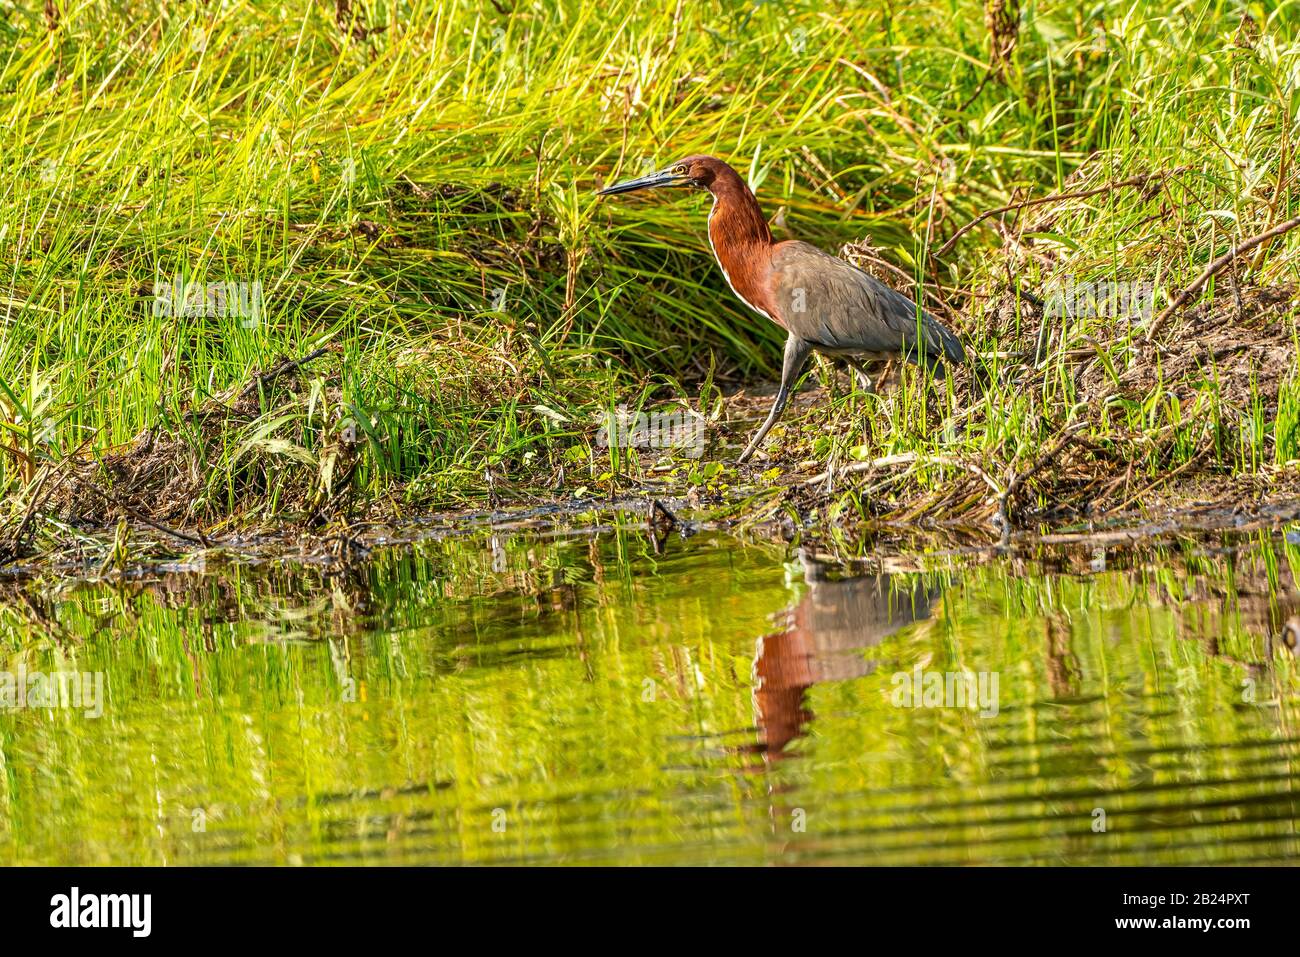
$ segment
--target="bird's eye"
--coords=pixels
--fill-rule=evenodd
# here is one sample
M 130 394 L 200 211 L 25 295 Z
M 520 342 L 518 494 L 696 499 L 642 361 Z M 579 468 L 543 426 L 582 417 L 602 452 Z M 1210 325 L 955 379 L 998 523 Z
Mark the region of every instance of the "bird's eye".
M 675 171 L 678 175 L 686 175 L 688 171 L 684 165 L 679 165 Z

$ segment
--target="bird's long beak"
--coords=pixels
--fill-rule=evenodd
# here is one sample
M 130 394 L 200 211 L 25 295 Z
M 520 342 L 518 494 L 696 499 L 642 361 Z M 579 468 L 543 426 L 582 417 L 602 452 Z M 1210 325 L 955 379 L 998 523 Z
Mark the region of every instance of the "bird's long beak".
M 620 182 L 604 188 L 598 191 L 597 195 L 612 195 L 665 186 L 684 186 L 690 183 L 689 177 L 675 172 L 670 168 L 641 177 Z

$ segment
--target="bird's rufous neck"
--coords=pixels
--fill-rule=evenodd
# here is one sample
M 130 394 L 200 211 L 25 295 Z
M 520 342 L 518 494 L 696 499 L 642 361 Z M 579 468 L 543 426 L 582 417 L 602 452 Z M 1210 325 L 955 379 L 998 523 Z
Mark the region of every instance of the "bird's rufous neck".
M 710 186 L 715 204 L 710 224 L 717 224 L 715 228 L 724 228 L 729 245 L 769 247 L 772 242 L 771 232 L 753 193 L 736 172 L 728 167 Z M 714 236 L 716 245 L 722 236 Z
M 776 318 L 776 311 L 767 280 L 770 264 L 772 235 L 754 195 L 738 174 L 728 168 L 723 175 L 719 175 L 709 187 L 715 201 L 709 219 L 709 236 L 716 257 L 731 288 L 747 304 L 771 318 Z

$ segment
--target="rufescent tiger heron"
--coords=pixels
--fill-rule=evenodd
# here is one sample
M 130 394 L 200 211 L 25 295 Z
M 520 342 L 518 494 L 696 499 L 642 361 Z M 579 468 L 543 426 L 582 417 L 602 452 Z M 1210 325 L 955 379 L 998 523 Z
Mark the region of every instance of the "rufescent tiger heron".
M 954 334 L 908 298 L 853 265 L 802 241 L 775 242 L 752 190 L 732 167 L 713 156 L 694 155 L 648 175 L 617 183 L 598 191 L 603 196 L 661 187 L 706 188 L 714 197 L 708 225 L 709 240 L 724 277 L 735 295 L 749 307 L 788 332 L 779 389 L 769 415 L 740 457 L 741 463 L 749 459 L 781 415 L 807 359 L 814 352 L 845 359 L 866 377 L 862 362 L 897 357 L 932 368 L 942 377 L 943 362 L 964 363 L 964 349 Z

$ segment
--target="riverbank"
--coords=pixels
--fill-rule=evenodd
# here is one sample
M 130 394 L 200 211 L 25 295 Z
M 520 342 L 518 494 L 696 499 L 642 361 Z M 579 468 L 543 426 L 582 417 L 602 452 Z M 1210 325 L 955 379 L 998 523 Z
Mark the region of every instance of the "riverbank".
M 570 524 L 589 512 L 622 508 L 648 514 L 654 501 L 698 526 L 762 528 L 785 537 L 836 541 L 850 554 L 866 543 L 899 540 L 919 531 L 958 531 L 968 542 L 1100 529 L 1184 526 L 1205 529 L 1272 514 L 1300 498 L 1295 410 L 1293 286 L 1247 290 L 1238 301 L 1209 303 L 1171 319 L 1168 338 L 1153 345 L 1133 334 L 1036 359 L 1033 346 L 1050 319 L 1024 302 L 1018 327 L 997 335 L 999 355 L 973 358 L 987 382 L 965 367 L 937 383 L 911 367 L 884 375 L 876 392 L 863 393 L 849 376 L 826 365 L 811 375 L 755 461 L 738 466 L 735 456 L 770 404 L 770 388 L 711 393 L 705 406 L 688 398 L 610 413 L 588 405 L 586 419 L 542 412 L 553 428 L 516 462 L 496 461 L 448 495 L 444 487 L 396 480 L 368 490 L 358 476 L 373 469 L 384 443 L 346 418 L 338 354 L 326 348 L 285 361 L 180 415 L 173 426 L 143 431 L 127 444 L 44 464 L 21 491 L 0 540 L 8 562 L 79 549 L 100 530 L 122 526 L 195 549 L 251 535 L 356 538 L 353 528 L 428 522 L 476 523 L 482 515 L 549 514 Z M 987 322 L 1006 317 L 1007 303 L 982 314 Z

